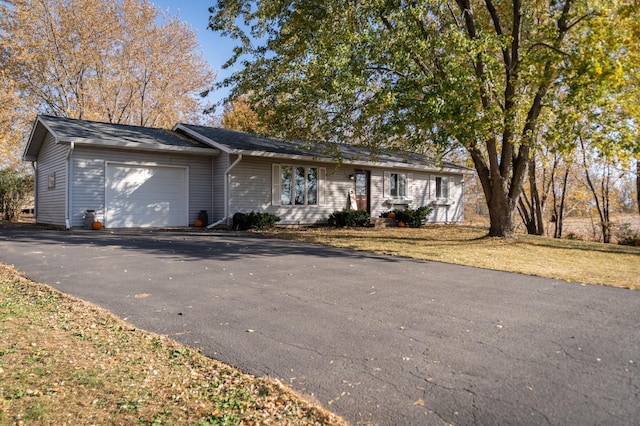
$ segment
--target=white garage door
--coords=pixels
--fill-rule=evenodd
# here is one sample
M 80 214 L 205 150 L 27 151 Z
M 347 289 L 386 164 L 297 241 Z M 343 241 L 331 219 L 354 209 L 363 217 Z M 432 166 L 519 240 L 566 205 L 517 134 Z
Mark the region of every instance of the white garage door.
M 105 226 L 111 228 L 142 227 L 188 226 L 188 193 L 187 168 L 183 167 L 149 166 L 144 166 L 108 164 L 106 180 L 106 203 Z

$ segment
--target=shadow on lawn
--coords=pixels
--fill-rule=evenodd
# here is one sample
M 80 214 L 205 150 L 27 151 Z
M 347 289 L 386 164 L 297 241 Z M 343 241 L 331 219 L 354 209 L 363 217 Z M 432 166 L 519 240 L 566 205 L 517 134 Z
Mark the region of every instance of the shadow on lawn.
M 484 228 L 465 229 L 464 227 L 455 227 L 461 232 L 448 232 L 443 236 L 432 233 L 438 231 L 438 228 L 421 228 L 416 231 L 420 234 L 411 234 L 411 229 L 406 229 L 399 233 L 385 233 L 384 230 L 377 233 L 366 231 L 335 230 L 317 233 L 301 234 L 285 231 L 275 233 L 275 237 L 293 240 L 301 240 L 311 243 L 320 242 L 328 244 L 334 241 L 341 245 L 353 241 L 370 241 L 372 246 L 377 250 L 389 243 L 397 243 L 413 245 L 422 245 L 434 248 L 441 247 L 480 247 L 485 246 L 488 251 L 498 247 L 538 247 L 553 250 L 592 252 L 599 252 L 609 254 L 626 254 L 640 257 L 640 247 L 636 247 L 587 241 L 564 239 L 556 239 L 547 237 L 522 234 L 513 239 L 505 239 L 488 236 L 488 230 Z M 420 233 L 426 229 L 431 232 Z

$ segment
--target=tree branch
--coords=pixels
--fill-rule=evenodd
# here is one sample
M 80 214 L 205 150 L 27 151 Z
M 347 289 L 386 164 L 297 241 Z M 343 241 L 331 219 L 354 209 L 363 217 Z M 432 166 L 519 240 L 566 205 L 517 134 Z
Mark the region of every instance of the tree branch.
M 533 49 L 540 46 L 545 47 L 554 51 L 564 56 L 569 56 L 569 54 L 553 46 L 543 42 L 535 42 L 537 43 L 533 43 L 528 49 L 526 54 L 530 54 Z
M 413 60 L 416 64 L 422 71 L 423 75 L 427 76 L 429 75 L 429 71 L 427 66 L 414 54 L 411 55 Z M 380 12 L 380 17 L 387 30 L 393 32 L 394 30 L 393 26 L 389 20 L 384 14 L 383 12 Z
M 485 0 L 485 4 L 493 22 L 496 33 L 499 36 L 504 36 L 504 31 L 503 31 L 499 15 L 492 0 Z M 511 69 L 511 54 L 508 49 L 504 48 L 502 50 L 504 63 L 507 69 Z
M 394 69 L 384 66 L 369 66 L 365 68 L 365 69 L 369 71 L 375 71 L 392 74 L 403 78 L 407 78 L 410 77 L 406 74 Z

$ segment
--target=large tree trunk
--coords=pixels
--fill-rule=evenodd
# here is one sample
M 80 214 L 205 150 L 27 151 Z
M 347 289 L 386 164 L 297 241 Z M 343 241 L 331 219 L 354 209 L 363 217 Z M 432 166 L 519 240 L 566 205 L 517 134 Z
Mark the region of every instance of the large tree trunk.
M 515 233 L 513 221 L 516 211 L 517 201 L 509 197 L 509 193 L 503 186 L 502 179 L 496 178 L 492 179 L 481 179 L 489 212 L 490 222 L 489 237 L 515 238 Z
M 489 237 L 515 238 L 515 233 L 513 223 L 514 209 L 505 206 L 503 201 L 488 203 L 490 219 L 490 224 Z
M 474 146 L 470 147 L 469 151 L 482 186 L 490 218 L 489 237 L 515 238 L 515 233 L 513 220 L 522 190 L 527 160 L 529 153 L 529 146 L 522 145 L 517 156 L 512 159 L 513 163 L 512 174 L 506 172 L 506 167 L 502 174 L 494 161 L 489 168 L 483 160 L 481 151 Z

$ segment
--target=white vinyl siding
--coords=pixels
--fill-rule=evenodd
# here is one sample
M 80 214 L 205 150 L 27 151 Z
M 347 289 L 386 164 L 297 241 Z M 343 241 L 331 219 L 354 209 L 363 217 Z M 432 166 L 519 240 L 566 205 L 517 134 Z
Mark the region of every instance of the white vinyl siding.
M 321 163 L 288 162 L 274 163 L 269 159 L 247 156 L 231 171 L 230 200 L 230 215 L 239 212 L 247 213 L 251 211 L 273 213 L 281 218 L 280 224 L 310 224 L 326 222 L 330 214 L 337 210 L 341 210 L 347 207 L 349 191 L 354 190 L 354 181 L 349 178 L 356 170 L 346 165 L 340 168 Z M 281 176 L 282 166 L 292 166 L 292 174 L 296 166 L 318 167 L 318 205 L 294 205 L 281 205 Z M 434 187 L 429 181 L 434 177 L 427 172 L 400 170 L 396 173 L 405 173 L 407 181 L 406 197 L 401 197 L 404 204 L 398 204 L 396 208 L 410 207 L 415 208 L 433 203 L 433 197 L 430 193 Z M 390 197 L 385 197 L 385 179 L 391 171 L 380 168 L 370 168 L 371 178 L 370 184 L 371 216 L 376 217 L 392 208 L 387 202 Z M 461 199 L 462 195 L 461 186 L 462 176 L 451 176 L 449 177 L 450 187 L 450 199 L 455 202 L 445 210 L 436 209 L 428 219 L 431 223 L 437 220 L 452 222 L 462 220 Z
M 430 175 L 430 187 L 429 192 L 432 205 L 434 209 L 430 217 L 430 221 L 435 222 L 459 222 L 463 220 L 464 216 L 463 189 L 463 176 L 459 175 Z
M 115 149 L 97 149 L 85 147 L 76 147 L 73 154 L 73 185 L 71 219 L 71 226 L 79 227 L 83 225 L 83 215 L 86 210 L 95 210 L 97 219 L 103 221 L 105 212 L 105 201 L 106 183 L 105 174 L 107 162 L 134 165 L 188 167 L 188 224 L 193 223 L 198 217 L 200 210 L 207 210 L 211 223 L 213 206 L 212 191 L 212 157 L 203 155 L 188 155 L 176 154 L 168 155 L 164 153 L 126 151 Z
M 252 211 L 273 213 L 281 218 L 281 224 L 314 223 L 324 223 L 332 212 L 346 207 L 346 194 L 352 183 L 347 177 L 343 179 L 344 186 L 340 190 L 340 197 L 333 197 L 325 195 L 332 193 L 331 184 L 325 164 L 309 162 L 273 163 L 273 160 L 263 158 L 246 156 L 231 172 L 231 182 L 229 194 L 230 200 L 230 216 L 237 212 L 247 213 Z M 296 167 L 315 168 L 317 172 L 317 203 L 313 205 L 295 205 L 295 201 L 292 197 L 291 205 L 281 205 L 281 174 L 283 166 L 290 166 L 293 174 Z M 308 192 L 305 196 L 305 202 L 308 197 Z
M 213 175 L 213 215 L 209 213 L 209 219 L 211 223 L 215 222 L 224 218 L 225 210 L 225 192 L 224 187 L 225 173 L 231 163 L 230 164 L 229 154 L 224 153 L 214 158 Z
M 382 213 L 394 209 L 401 209 L 407 207 L 415 208 L 429 205 L 433 206 L 433 211 L 427 219 L 430 223 L 441 222 L 461 222 L 464 217 L 463 204 L 462 175 L 437 175 L 424 171 L 377 170 L 373 168 L 371 185 L 372 189 L 372 217 L 377 217 Z M 407 193 L 405 197 L 399 196 L 395 197 L 391 195 L 390 187 L 391 181 L 390 177 L 391 173 L 406 173 L 407 181 Z M 436 176 L 448 179 L 448 198 L 438 200 L 436 197 Z
M 67 161 L 66 156 L 69 149 L 69 145 L 56 144 L 54 138 L 48 133 L 38 155 L 35 189 L 36 205 L 36 220 L 38 223 L 49 224 L 59 226 L 65 226 L 66 212 L 67 171 Z M 49 178 L 55 176 L 55 187 L 49 188 Z
M 269 159 L 247 156 L 231 171 L 230 200 L 230 215 L 239 212 L 247 213 L 251 211 L 273 213 L 281 218 L 280 224 L 305 224 L 324 223 L 333 212 L 347 207 L 349 191 L 354 190 L 354 181 L 349 178 L 354 173 L 355 169 L 347 165 L 340 168 L 321 163 L 288 162 L 274 163 Z M 318 206 L 300 205 L 281 205 L 281 168 L 287 165 L 292 166 L 292 172 L 296 166 L 318 167 Z M 408 170 L 393 171 L 406 174 L 407 182 L 407 196 L 397 199 L 404 204 L 398 204 L 394 208 L 403 208 L 407 206 L 414 208 L 432 204 L 434 185 L 429 182 L 435 177 L 427 172 Z M 462 221 L 462 195 L 461 186 L 462 176 L 449 175 L 450 197 L 453 203 L 445 208 L 437 207 L 428 219 L 429 222 L 442 221 L 453 222 Z M 371 178 L 370 184 L 371 216 L 376 217 L 392 208 L 387 202 L 390 198 L 385 195 L 385 179 L 391 171 L 383 168 L 370 168 Z

